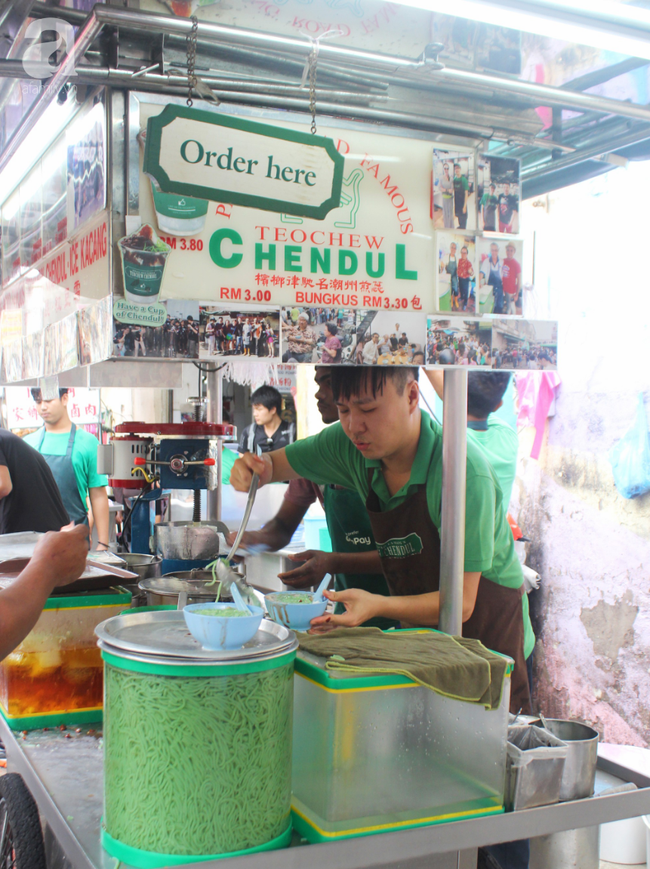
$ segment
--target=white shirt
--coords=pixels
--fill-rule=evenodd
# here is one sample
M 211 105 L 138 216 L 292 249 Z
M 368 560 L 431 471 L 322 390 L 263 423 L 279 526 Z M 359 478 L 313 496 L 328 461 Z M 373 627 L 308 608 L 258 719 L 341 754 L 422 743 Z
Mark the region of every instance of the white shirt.
M 368 364 L 372 364 L 376 362 L 378 358 L 378 345 L 371 341 L 366 343 L 363 349 L 363 359 L 364 363 Z

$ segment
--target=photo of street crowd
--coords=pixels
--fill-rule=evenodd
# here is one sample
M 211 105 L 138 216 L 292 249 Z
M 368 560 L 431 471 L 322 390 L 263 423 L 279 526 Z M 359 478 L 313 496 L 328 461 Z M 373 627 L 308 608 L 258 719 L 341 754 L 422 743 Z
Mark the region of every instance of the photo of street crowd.
M 517 159 L 483 155 L 479 159 L 477 169 L 478 230 L 508 234 L 519 233 L 520 167 L 520 163 Z
M 301 362 L 324 364 L 353 364 L 356 342 L 357 313 L 353 310 L 338 308 L 308 308 L 295 306 L 282 308 L 282 361 L 286 363 Z
M 200 337 L 199 358 L 210 359 L 216 357 L 234 357 L 277 358 L 279 354 L 280 332 L 279 316 L 277 310 L 237 311 L 225 311 L 215 306 L 200 306 Z
M 535 370 L 557 370 L 557 322 L 509 319 L 493 320 L 492 338 L 493 352 L 492 368 Z
M 522 267 L 523 253 L 523 241 L 514 239 L 477 238 L 477 255 L 479 266 L 479 285 L 478 296 L 480 313 L 493 314 L 522 315 L 523 311 Z
M 474 235 L 464 235 L 460 233 L 440 232 L 436 234 L 438 251 L 437 260 L 437 286 L 439 310 L 463 313 L 474 313 L 476 309 L 476 279 L 477 275 L 476 258 L 476 240 Z
M 427 363 L 434 365 L 457 366 L 475 366 L 492 367 L 492 324 L 483 320 L 471 319 L 428 317 L 427 328 Z
M 177 358 L 198 359 L 199 325 L 199 302 L 176 300 L 168 300 L 165 304 L 167 312 L 166 321 L 159 327 L 122 323 L 114 319 L 113 346 L 113 355 L 121 357 Z
M 358 311 L 357 343 L 354 360 L 356 364 L 403 365 L 424 365 L 425 328 L 422 314 L 417 312 L 373 311 Z
M 437 150 L 433 151 L 432 196 L 432 215 L 436 229 L 476 230 L 476 195 L 475 160 L 473 152 L 465 153 Z

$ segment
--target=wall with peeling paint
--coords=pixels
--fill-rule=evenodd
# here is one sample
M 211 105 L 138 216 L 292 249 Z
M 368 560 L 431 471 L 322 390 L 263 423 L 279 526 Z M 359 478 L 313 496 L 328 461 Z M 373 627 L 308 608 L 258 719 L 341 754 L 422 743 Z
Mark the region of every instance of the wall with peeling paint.
M 532 431 L 522 432 L 518 478 L 512 502 L 521 526 L 532 540 L 528 561 L 542 576 L 542 588 L 530 596 L 531 608 L 538 638 L 535 663 L 537 706 L 549 716 L 579 718 L 597 727 L 606 741 L 643 746 L 650 744 L 650 494 L 627 501 L 616 492 L 608 458 L 609 450 L 633 423 L 638 392 L 645 393 L 646 409 L 650 410 L 650 287 L 648 281 L 648 198 L 639 192 L 650 190 L 650 166 L 635 164 L 523 206 L 522 222 L 527 238 L 528 274 L 534 269 L 534 288 L 526 315 L 559 319 L 559 372 L 562 378 L 554 416 L 547 423 L 544 447 L 538 461 L 529 459 Z

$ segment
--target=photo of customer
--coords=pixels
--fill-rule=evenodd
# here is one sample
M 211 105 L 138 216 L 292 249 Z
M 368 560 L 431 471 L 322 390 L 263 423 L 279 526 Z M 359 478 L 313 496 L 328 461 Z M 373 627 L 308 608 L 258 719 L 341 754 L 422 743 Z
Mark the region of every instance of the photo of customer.
M 523 241 L 512 239 L 504 243 L 503 239 L 489 238 L 477 238 L 477 253 L 479 268 L 478 312 L 482 314 L 522 314 L 522 279 L 521 266 L 523 254 Z
M 437 283 L 438 297 L 438 307 L 440 311 L 450 311 L 462 313 L 474 313 L 476 309 L 476 279 L 477 269 L 475 264 L 476 252 L 476 236 L 457 233 L 446 233 L 440 232 L 436 234 L 438 247 Z
M 423 363 L 417 361 L 418 355 L 423 353 L 425 339 L 422 314 L 416 312 L 358 311 L 357 348 L 362 345 L 357 364 L 377 365 L 415 365 Z
M 474 162 L 474 154 L 448 151 L 433 150 L 432 198 L 432 215 L 436 229 L 476 229 L 476 188 Z
M 283 326 L 282 335 L 282 358 L 284 362 L 306 362 L 326 365 L 337 364 L 353 364 L 356 344 L 356 311 L 348 309 L 328 308 L 294 308 L 283 308 L 281 314 Z
M 502 268 L 502 277 L 505 305 L 504 313 L 509 315 L 522 314 L 523 307 L 522 302 L 522 271 L 520 262 L 521 258 L 521 252 L 518 260 L 517 255 L 517 243 L 521 249 L 522 242 L 508 241 L 506 248 L 506 255 L 503 261 Z
M 491 322 L 477 319 L 470 319 L 429 317 L 427 325 L 427 363 L 432 365 L 482 367 L 489 368 L 492 363 L 492 337 Z
M 520 168 L 520 163 L 517 159 L 484 155 L 478 161 L 477 172 L 478 194 L 478 228 L 482 231 L 506 234 L 517 234 L 519 230 Z
M 200 306 L 200 358 L 207 359 L 218 357 L 234 357 L 277 358 L 279 351 L 279 316 L 276 310 L 225 311 L 213 305 Z

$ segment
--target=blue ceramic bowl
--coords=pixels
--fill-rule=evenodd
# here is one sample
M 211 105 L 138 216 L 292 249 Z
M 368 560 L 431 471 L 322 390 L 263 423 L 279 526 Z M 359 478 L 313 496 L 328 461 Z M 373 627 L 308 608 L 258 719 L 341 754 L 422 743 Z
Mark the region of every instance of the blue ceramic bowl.
M 287 603 L 277 599 L 283 595 L 295 592 L 275 592 L 265 596 L 265 602 L 269 616 L 274 621 L 291 629 L 304 631 L 309 629 L 311 620 L 324 614 L 328 601 L 324 599 L 315 603 Z M 300 591 L 300 594 L 313 597 L 313 593 Z
M 251 616 L 223 617 L 202 614 L 196 610 L 223 610 L 235 607 L 233 603 L 200 603 L 186 606 L 183 610 L 184 617 L 188 628 L 193 637 L 207 650 L 227 650 L 240 648 L 244 644 L 253 638 L 260 626 L 263 616 L 262 607 L 250 606 Z

